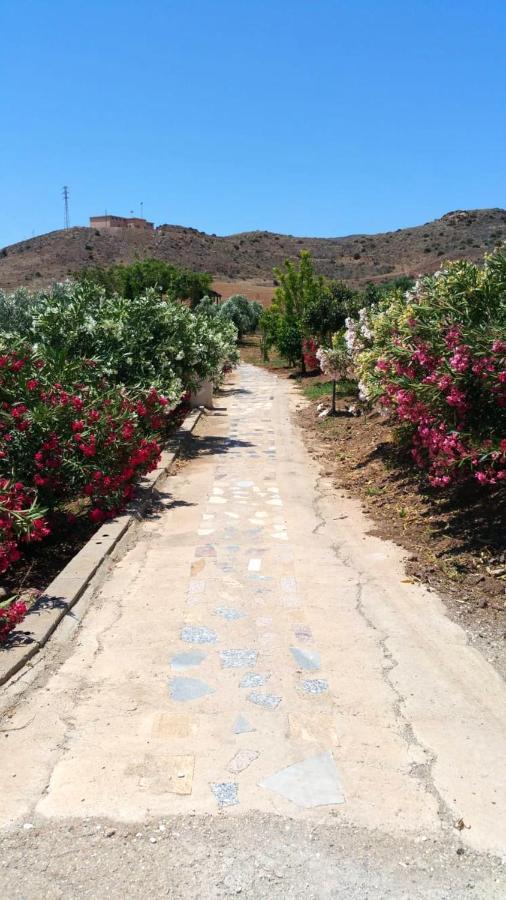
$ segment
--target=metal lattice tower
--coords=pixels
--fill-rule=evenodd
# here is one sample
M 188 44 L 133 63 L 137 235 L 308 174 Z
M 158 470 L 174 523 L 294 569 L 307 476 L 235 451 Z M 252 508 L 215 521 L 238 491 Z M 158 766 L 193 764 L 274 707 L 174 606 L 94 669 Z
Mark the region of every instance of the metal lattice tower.
M 68 186 L 63 186 L 62 192 L 64 201 L 64 229 L 67 230 L 69 229 L 69 190 Z

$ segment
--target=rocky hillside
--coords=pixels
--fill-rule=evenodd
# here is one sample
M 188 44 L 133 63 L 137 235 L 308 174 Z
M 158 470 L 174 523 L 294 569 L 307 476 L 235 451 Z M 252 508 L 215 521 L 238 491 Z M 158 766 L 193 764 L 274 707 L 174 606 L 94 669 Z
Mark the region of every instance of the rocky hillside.
M 484 253 L 506 239 L 506 209 L 489 209 L 451 212 L 439 219 L 420 226 L 374 235 L 354 235 L 338 238 L 304 238 L 261 231 L 249 232 L 222 237 L 179 226 L 163 225 L 151 233 L 114 233 L 81 227 L 49 233 L 0 249 L 0 287 L 10 289 L 22 285 L 32 288 L 66 276 L 86 266 L 128 263 L 142 257 L 154 257 L 194 269 L 211 272 L 221 283 L 243 279 L 259 284 L 272 285 L 272 268 L 287 258 L 295 258 L 303 247 L 310 250 L 315 260 L 318 271 L 331 277 L 344 279 L 358 287 L 369 281 L 386 281 L 398 275 L 435 271 L 443 260 L 463 257 L 480 260 Z

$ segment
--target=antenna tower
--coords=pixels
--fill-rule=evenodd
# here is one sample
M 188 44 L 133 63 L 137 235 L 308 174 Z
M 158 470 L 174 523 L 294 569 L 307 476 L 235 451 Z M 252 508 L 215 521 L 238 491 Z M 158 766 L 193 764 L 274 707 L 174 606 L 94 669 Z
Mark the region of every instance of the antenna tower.
M 62 190 L 63 197 L 64 201 L 64 229 L 67 230 L 69 229 L 69 190 L 68 186 L 64 186 Z

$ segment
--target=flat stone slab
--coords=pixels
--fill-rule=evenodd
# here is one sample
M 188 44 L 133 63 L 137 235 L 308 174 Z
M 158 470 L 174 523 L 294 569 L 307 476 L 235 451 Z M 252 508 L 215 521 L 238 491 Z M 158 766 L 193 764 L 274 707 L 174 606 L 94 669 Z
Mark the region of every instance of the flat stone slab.
M 199 651 L 190 651 L 186 652 L 183 652 L 176 655 L 171 658 L 171 668 L 176 671 L 181 671 L 193 666 L 200 665 L 206 657 L 206 654 Z
M 338 771 L 331 753 L 328 751 L 285 768 L 259 782 L 259 786 L 272 791 L 286 798 L 300 807 L 309 808 L 326 805 L 343 804 L 345 800 L 342 784 Z
M 233 733 L 237 734 L 248 733 L 256 731 L 256 730 L 248 721 L 244 715 L 240 714 L 236 719 L 233 726 Z
M 290 647 L 290 651 L 298 667 L 305 670 L 314 671 L 319 670 L 321 661 L 320 652 L 306 648 Z
M 253 692 L 247 696 L 247 700 L 257 705 L 270 709 L 276 709 L 282 699 L 281 697 L 270 694 L 258 692 Z
M 242 668 L 255 666 L 258 654 L 257 650 L 245 649 L 232 649 L 228 650 L 220 651 L 220 659 L 223 668 Z
M 236 805 L 239 803 L 238 794 L 238 783 L 215 783 L 211 785 L 212 791 L 218 802 L 219 807 L 223 807 Z
M 185 702 L 198 699 L 204 696 L 215 693 L 215 689 L 211 687 L 205 682 L 199 679 L 188 677 L 174 677 L 169 684 L 170 697 L 174 700 L 180 702 Z
M 238 774 L 244 770 L 260 756 L 258 751 L 244 749 L 237 752 L 230 762 L 227 768 L 230 773 L 234 774 Z
M 161 794 L 168 792 L 176 795 L 187 796 L 192 793 L 195 760 L 193 755 L 165 756 L 167 755 L 158 753 L 146 754 L 142 771 L 139 780 L 139 786 Z
M 195 643 L 200 644 L 209 643 L 213 644 L 218 641 L 218 637 L 215 631 L 205 626 L 197 626 L 187 625 L 182 628 L 181 633 L 181 640 L 190 643 Z

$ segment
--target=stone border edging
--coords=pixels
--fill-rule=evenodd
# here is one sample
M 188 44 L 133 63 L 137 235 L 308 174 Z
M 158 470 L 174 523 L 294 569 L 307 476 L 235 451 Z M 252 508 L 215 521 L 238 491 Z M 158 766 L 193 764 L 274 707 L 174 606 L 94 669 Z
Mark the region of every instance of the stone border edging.
M 183 440 L 193 432 L 202 414 L 202 409 L 196 408 L 189 413 L 178 430 L 169 441 L 166 449 L 162 451 L 160 462 L 156 469 L 142 478 L 137 486 L 135 498 L 121 515 L 101 526 L 47 587 L 21 625 L 30 625 L 30 643 L 15 645 L 0 651 L 0 686 L 4 685 L 15 674 L 43 647 L 60 622 L 82 595 L 92 579 L 110 555 L 120 540 L 135 522 L 140 520 L 154 491 L 166 475 L 177 456 Z

